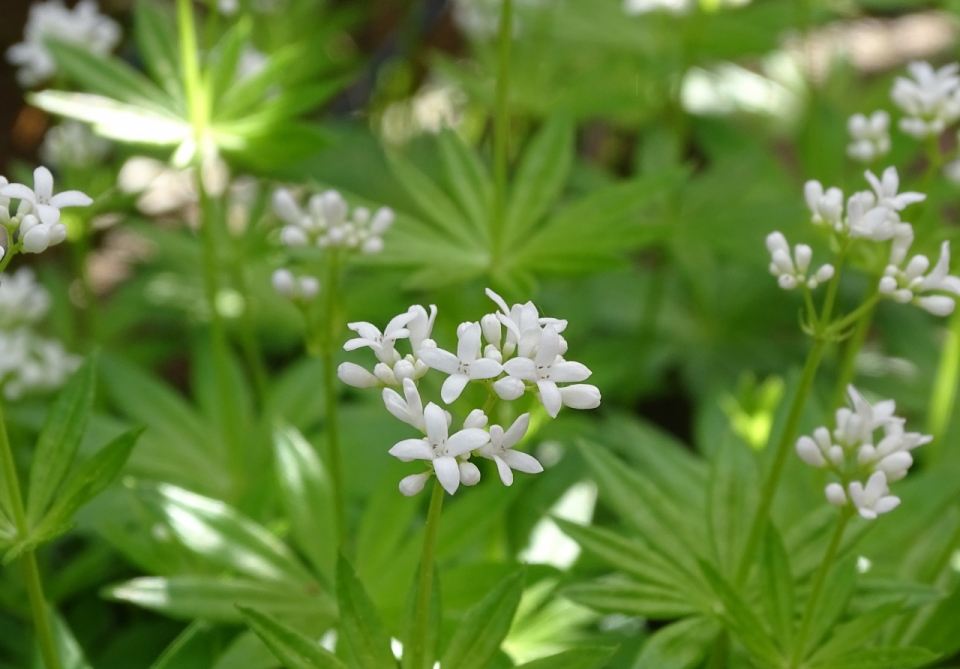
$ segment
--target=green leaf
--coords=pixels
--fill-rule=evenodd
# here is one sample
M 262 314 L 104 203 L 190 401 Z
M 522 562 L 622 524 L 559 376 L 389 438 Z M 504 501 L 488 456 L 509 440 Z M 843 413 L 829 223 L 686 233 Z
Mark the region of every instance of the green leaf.
M 671 587 L 647 583 L 639 583 L 618 575 L 614 575 L 587 582 L 577 583 L 563 589 L 563 595 L 572 601 L 602 613 L 617 613 L 640 616 L 657 620 L 667 620 L 680 618 L 702 612 L 681 593 Z
M 189 625 L 168 645 L 157 659 L 150 667 L 150 669 L 177 669 L 190 662 L 201 652 L 207 644 L 207 636 L 211 633 L 212 625 L 204 621 L 195 621 Z M 209 651 L 207 651 L 204 666 L 209 665 L 213 658 L 209 657 Z
M 287 669 L 347 669 L 346 665 L 333 655 L 305 636 L 274 618 L 253 608 L 247 607 L 238 607 L 247 625 L 271 650 Z
M 337 575 L 337 596 L 340 613 L 339 631 L 361 669 L 384 669 L 395 668 L 397 663 L 391 651 L 390 638 L 386 631 L 373 603 L 348 561 L 341 555 L 338 560 Z
M 506 214 L 505 237 L 508 246 L 522 241 L 558 199 L 568 179 L 574 156 L 574 125 L 566 115 L 555 115 L 545 122 L 526 148 L 514 178 Z
M 657 631 L 646 641 L 631 669 L 692 669 L 700 664 L 713 645 L 720 631 L 719 625 L 710 618 L 702 616 L 698 616 L 679 621 Z
M 49 615 L 53 631 L 54 641 L 61 663 L 62 669 L 92 669 L 73 633 L 60 615 L 50 608 Z
M 54 502 L 49 511 L 37 525 L 36 534 L 48 541 L 53 533 L 66 526 L 77 511 L 110 485 L 125 465 L 135 444 L 143 432 L 143 428 L 134 428 L 120 435 L 99 450 L 76 470 L 66 481 L 62 491 Z
M 129 104 L 125 104 L 104 96 L 88 94 L 48 90 L 28 95 L 27 99 L 31 104 L 52 114 L 71 118 L 91 124 L 95 133 L 103 137 L 123 142 L 167 146 L 177 145 L 192 136 L 192 127 L 183 120 Z
M 856 588 L 859 573 L 856 568 L 856 556 L 851 555 L 835 564 L 826 579 L 823 589 L 824 594 L 820 597 L 815 610 L 811 617 L 812 623 L 807 645 L 803 650 L 803 658 L 807 657 L 819 646 L 821 641 L 832 628 L 844 613 Z
M 810 660 L 812 664 L 822 663 L 839 658 L 847 653 L 863 647 L 877 636 L 884 625 L 901 611 L 903 607 L 900 602 L 894 602 L 877 608 L 834 628 L 827 642 L 814 653 Z
M 493 201 L 493 184 L 486 169 L 472 148 L 468 146 L 456 132 L 446 129 L 439 134 L 439 145 L 444 168 L 444 175 L 448 188 L 453 194 L 463 213 L 483 239 L 489 243 Z
M 812 669 L 911 669 L 928 665 L 940 656 L 926 649 L 917 647 L 906 647 L 898 648 L 891 648 L 859 649 L 854 651 L 845 656 L 822 663 L 810 665 Z
M 592 647 L 574 649 L 520 665 L 517 669 L 601 669 L 616 651 L 616 647 Z
M 524 573 L 521 569 L 505 579 L 475 606 L 468 611 L 452 639 L 441 661 L 441 667 L 456 667 L 460 669 L 486 669 L 491 661 L 496 656 L 502 642 L 507 635 L 522 594 Z
M 210 68 L 214 110 L 218 107 L 223 96 L 236 83 L 237 70 L 243 51 L 249 40 L 251 31 L 251 21 L 245 16 L 239 20 L 226 31 L 218 43 L 214 54 L 214 58 Z
M 729 431 L 722 440 L 711 463 L 710 476 L 708 484 L 707 526 L 721 572 L 731 578 L 737 569 L 758 499 L 757 492 L 760 488 L 755 464 L 747 446 Z
M 713 566 L 701 560 L 701 567 L 704 574 L 718 598 L 723 610 L 721 617 L 729 630 L 757 660 L 769 665 L 780 666 L 782 661 L 779 651 L 767 635 L 760 620 Z
M 29 526 L 35 525 L 47 510 L 57 490 L 73 464 L 81 441 L 92 414 L 95 390 L 96 366 L 96 357 L 91 355 L 71 377 L 61 391 L 51 407 L 37 442 L 30 474 L 26 513 Z
M 412 667 L 412 653 L 403 655 L 401 665 L 403 669 L 431 669 L 434 665 L 437 653 L 437 646 L 440 633 L 441 621 L 441 599 L 439 570 L 434 564 L 433 580 L 429 605 L 425 651 L 422 665 L 416 668 Z M 413 636 L 416 631 L 416 605 L 419 587 L 419 568 L 416 570 L 409 589 L 404 607 L 404 613 L 402 618 L 401 639 L 405 649 L 413 643 Z
M 260 580 L 287 582 L 301 586 L 318 588 L 311 574 L 304 568 L 285 544 L 263 527 L 222 502 L 201 496 L 167 484 L 147 485 L 142 483 L 136 491 L 144 502 L 164 516 L 173 532 L 183 545 L 217 565 Z
M 322 462 L 312 447 L 294 427 L 277 427 L 274 433 L 274 448 L 276 468 L 284 507 L 291 522 L 293 536 L 302 552 L 329 584 L 333 584 L 337 542 L 332 510 L 333 502 L 329 477 Z
M 45 44 L 56 61 L 60 71 L 90 93 L 102 95 L 121 103 L 126 103 L 135 107 L 159 112 L 174 113 L 178 111 L 171 98 L 140 73 L 119 59 L 99 57 L 88 50 L 67 43 L 49 39 Z
M 211 576 L 174 576 L 170 577 L 141 577 L 105 589 L 102 594 L 111 599 L 128 602 L 173 618 L 184 620 L 205 620 L 213 622 L 235 623 L 240 620 L 236 605 L 253 606 L 276 615 L 293 616 L 303 619 L 335 620 L 336 609 L 330 598 L 282 583 L 267 583 L 248 579 Z
M 270 88 L 277 84 L 284 71 L 301 58 L 310 58 L 309 54 L 304 53 L 305 47 L 299 45 L 288 47 L 271 55 L 262 69 L 253 75 L 238 81 L 234 80 L 232 86 L 226 91 L 216 107 L 213 115 L 214 121 L 221 122 L 243 118 L 262 100 Z
M 180 75 L 180 59 L 176 29 L 170 16 L 156 3 L 145 0 L 138 0 L 134 12 L 134 29 L 139 52 L 149 73 L 162 85 L 164 89 L 177 103 L 182 105 L 185 99 L 184 90 Z
M 795 599 L 792 576 L 788 555 L 778 532 L 772 524 L 768 524 L 763 546 L 762 560 L 760 565 L 761 591 L 765 619 L 769 622 L 776 638 L 785 654 L 790 654 L 793 646 Z
M 418 508 L 417 499 L 397 496 L 395 486 L 390 486 L 383 480 L 366 503 L 357 534 L 355 563 L 358 573 L 368 581 L 385 572 L 394 561 L 410 530 L 412 522 L 417 513 Z M 401 578 L 406 579 L 405 573 Z

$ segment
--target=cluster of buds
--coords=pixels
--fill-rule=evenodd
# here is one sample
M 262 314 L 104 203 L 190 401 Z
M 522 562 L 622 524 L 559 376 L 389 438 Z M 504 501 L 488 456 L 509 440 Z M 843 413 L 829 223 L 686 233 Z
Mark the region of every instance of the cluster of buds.
M 918 61 L 909 63 L 908 69 L 913 78 L 897 77 L 891 92 L 891 97 L 895 104 L 908 115 L 899 121 L 899 126 L 902 131 L 918 139 L 939 135 L 951 124 L 960 117 L 960 65 L 953 63 L 936 70 L 927 62 Z
M 457 400 L 471 381 L 486 386 L 490 400 L 516 401 L 528 392 L 537 397 L 551 417 L 556 417 L 562 406 L 580 409 L 595 409 L 601 401 L 598 388 L 582 383 L 592 372 L 582 364 L 564 360 L 567 345 L 561 334 L 567 321 L 541 317 L 532 302 L 507 306 L 503 299 L 488 289 L 487 293 L 500 309 L 477 322 L 462 323 L 457 330 L 458 342 L 456 354 L 439 348 L 431 338 L 437 308 L 431 305 L 429 312 L 419 304 L 391 320 L 383 332 L 370 323 L 352 323 L 348 326 L 360 336 L 345 343 L 346 351 L 369 347 L 379 359 L 373 373 L 354 363 L 342 363 L 337 374 L 344 383 L 360 388 L 383 387 L 383 403 L 391 414 L 424 433 L 425 437 L 400 441 L 389 452 L 402 461 L 423 460 L 431 464 L 430 470 L 404 478 L 399 488 L 407 496 L 419 493 L 430 476 L 435 474 L 446 491 L 452 495 L 461 484 L 474 485 L 480 480 L 480 471 L 470 460 L 474 455 L 495 461 L 503 484 L 512 485 L 514 470 L 529 473 L 542 472 L 542 466 L 534 457 L 513 449 L 525 437 L 531 417 L 528 413 L 521 414 L 508 428 L 489 424 L 489 417 L 481 408 L 470 410 L 460 430 L 451 435 L 452 415 L 434 402 L 424 406 L 417 383 L 431 368 L 447 375 L 441 389 L 441 400 L 448 405 Z M 395 349 L 398 340 L 408 339 L 412 353 L 403 356 Z M 402 395 L 390 386 L 400 387 Z
M 886 400 L 872 406 L 852 385 L 847 387 L 852 409 L 844 407 L 836 411 L 836 427 L 832 432 L 826 427 L 818 427 L 811 436 L 801 436 L 796 445 L 797 454 L 807 464 L 833 472 L 840 481 L 826 485 L 825 496 L 831 504 L 842 507 L 851 502 L 863 518 L 872 519 L 895 508 L 900 502 L 899 498 L 889 494 L 888 484 L 903 479 L 913 463 L 912 450 L 931 441 L 932 437 L 903 431 L 905 420 L 894 415 L 895 407 L 893 400 Z M 882 438 L 875 444 L 877 430 L 882 430 Z
M 320 290 L 320 284 L 317 278 L 309 275 L 297 276 L 290 270 L 283 267 L 274 271 L 272 278 L 272 284 L 275 291 L 283 298 L 296 302 L 307 302 L 315 298 Z
M 773 232 L 766 238 L 766 245 L 771 254 L 770 273 L 777 277 L 779 286 L 786 290 L 791 290 L 800 285 L 805 285 L 810 289 L 814 289 L 821 283 L 827 281 L 833 277 L 835 269 L 831 264 L 824 264 L 809 277 L 808 274 L 812 257 L 812 248 L 803 244 L 796 244 L 791 258 L 789 243 L 781 232 Z
M 868 163 L 889 152 L 891 147 L 891 140 L 889 134 L 890 115 L 885 111 L 879 109 L 868 117 L 859 113 L 850 117 L 848 121 L 848 130 L 851 137 L 851 141 L 846 148 L 847 153 L 852 159 Z
M 301 208 L 289 190 L 282 188 L 273 193 L 273 207 L 276 214 L 285 224 L 281 232 L 281 241 L 286 245 L 292 247 L 315 246 L 323 248 L 332 247 L 359 251 L 368 254 L 379 253 L 383 248 L 382 236 L 393 223 L 395 216 L 390 208 L 382 207 L 373 214 L 367 207 L 356 207 L 351 212 L 345 200 L 337 191 L 331 190 L 313 196 L 308 200 L 306 208 Z
M 934 291 L 946 292 L 960 296 L 960 278 L 949 275 L 950 255 L 949 241 L 942 242 L 940 256 L 934 268 L 928 272 L 931 262 L 925 255 L 915 255 L 902 267 L 913 234 L 903 237 L 903 241 L 895 240 L 890 263 L 886 268 L 878 288 L 880 293 L 902 303 L 913 303 L 936 315 L 943 316 L 951 314 L 955 307 L 955 298 L 947 295 L 938 294 Z
M 53 195 L 53 174 L 45 167 L 39 167 L 34 171 L 34 188 L 21 184 L 9 184 L 5 178 L 0 177 L 0 224 L 7 232 L 7 251 L 11 248 L 27 253 L 40 253 L 64 240 L 67 233 L 66 227 L 60 222 L 60 209 L 67 207 L 88 206 L 93 202 L 88 196 L 78 191 L 68 191 Z M 20 200 L 17 209 L 11 215 L 10 204 L 12 199 Z M 6 252 L 0 244 L 0 260 Z

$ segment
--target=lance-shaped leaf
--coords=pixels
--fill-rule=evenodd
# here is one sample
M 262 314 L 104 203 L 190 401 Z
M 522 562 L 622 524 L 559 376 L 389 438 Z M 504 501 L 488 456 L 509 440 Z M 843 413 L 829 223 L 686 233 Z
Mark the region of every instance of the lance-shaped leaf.
M 284 507 L 291 522 L 293 536 L 300 549 L 329 585 L 334 582 L 334 567 L 337 542 L 332 511 L 333 502 L 329 477 L 322 462 L 313 448 L 294 427 L 286 426 L 277 429 L 274 434 L 274 449 L 276 466 Z
M 649 583 L 641 583 L 615 574 L 590 581 L 574 584 L 564 588 L 563 595 L 573 601 L 602 613 L 617 613 L 640 616 L 657 620 L 669 620 L 683 617 L 700 612 L 683 593 L 667 586 Z
M 457 133 L 447 129 L 441 132 L 438 140 L 447 186 L 463 213 L 483 239 L 489 243 L 493 201 L 493 185 L 487 170 L 476 154 Z
M 761 592 L 765 617 L 771 627 L 785 654 L 792 652 L 794 629 L 795 597 L 789 559 L 779 534 L 772 524 L 768 524 L 763 549 L 763 557 L 760 567 L 762 585 Z
M 390 639 L 372 601 L 348 561 L 341 555 L 338 560 L 337 575 L 337 597 L 340 613 L 339 630 L 353 657 L 361 669 L 389 669 L 397 665 L 391 650 Z
M 720 627 L 713 619 L 703 616 L 698 616 L 679 621 L 657 631 L 646 641 L 635 662 L 632 669 L 692 669 L 700 664 L 711 648 L 720 632 Z
M 559 654 L 543 658 L 521 665 L 516 669 L 601 669 L 616 651 L 616 647 L 589 647 L 569 650 Z
M 914 647 L 892 647 L 887 648 L 859 649 L 839 658 L 816 664 L 810 664 L 811 669 L 912 669 L 927 666 L 940 656 L 924 648 Z
M 49 615 L 53 633 L 55 647 L 63 669 L 92 669 L 74 635 L 62 617 L 51 609 Z
M 810 664 L 821 664 L 841 657 L 846 654 L 862 648 L 877 636 L 882 627 L 902 610 L 902 602 L 894 602 L 877 608 L 849 621 L 836 626 L 828 639 L 814 654 L 810 659 Z
M 145 0 L 137 0 L 134 13 L 134 29 L 138 48 L 147 70 L 177 104 L 182 104 L 184 100 L 184 88 L 180 75 L 180 59 L 175 25 L 168 14 L 156 3 Z
M 249 607 L 240 607 L 240 611 L 247 625 L 268 647 L 287 669 L 347 669 L 347 665 L 306 636 L 265 613 Z
M 138 488 L 139 498 L 164 516 L 176 537 L 189 549 L 203 556 L 216 565 L 262 580 L 273 581 L 287 581 L 298 585 L 318 587 L 310 573 L 302 566 L 287 546 L 266 529 L 224 503 L 166 484 L 151 486 L 144 484 Z
M 524 573 L 520 570 L 506 578 L 475 606 L 468 611 L 452 639 L 441 661 L 441 667 L 456 667 L 460 669 L 487 669 L 498 651 L 509 630 L 522 594 Z
M 441 623 L 441 601 L 439 571 L 435 564 L 434 569 L 427 623 L 427 629 L 423 664 L 418 667 L 413 667 L 413 657 L 411 653 L 405 653 L 402 657 L 402 669 L 430 669 L 434 666 Z M 416 631 L 416 608 L 419 586 L 419 569 L 417 569 L 408 592 L 402 619 L 401 640 L 405 649 L 409 648 L 413 642 L 414 635 Z
M 71 377 L 61 391 L 51 407 L 38 440 L 31 469 L 27 501 L 27 517 L 29 525 L 34 525 L 47 510 L 57 490 L 73 464 L 76 454 L 92 413 L 95 389 L 95 357 L 91 355 Z

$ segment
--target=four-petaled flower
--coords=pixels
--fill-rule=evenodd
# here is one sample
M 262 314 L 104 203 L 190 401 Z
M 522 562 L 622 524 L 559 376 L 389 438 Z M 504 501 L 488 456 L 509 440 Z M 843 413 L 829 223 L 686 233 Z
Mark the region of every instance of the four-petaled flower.
M 519 357 L 506 361 L 503 368 L 510 376 L 531 383 L 536 383 L 542 403 L 550 416 L 555 418 L 564 402 L 564 398 L 557 383 L 572 383 L 586 380 L 591 374 L 590 370 L 581 363 L 563 360 L 560 356 L 560 336 L 554 325 L 548 323 L 542 331 L 535 359 Z
M 54 183 L 52 174 L 46 167 L 40 166 L 34 172 L 34 187 L 30 188 L 23 184 L 9 184 L 0 189 L 0 195 L 5 197 L 19 199 L 29 203 L 41 223 L 51 227 L 60 221 L 60 209 L 67 207 L 88 206 L 93 202 L 90 197 L 79 191 L 67 191 L 54 195 L 53 190 Z
M 414 314 L 406 312 L 393 318 L 382 332 L 372 324 L 367 322 L 356 322 L 348 324 L 348 328 L 358 333 L 359 337 L 347 341 L 344 345 L 344 350 L 350 351 L 365 347 L 371 348 L 381 362 L 392 365 L 400 359 L 399 355 L 394 348 L 398 339 L 409 337 L 410 333 L 406 326 L 414 318 Z
M 470 380 L 486 380 L 497 376 L 503 371 L 500 363 L 493 359 L 480 357 L 481 339 L 481 328 L 479 323 L 465 323 L 460 326 L 458 334 L 459 338 L 456 355 L 438 348 L 424 348 L 416 352 L 417 356 L 431 368 L 441 371 L 449 375 L 441 389 L 441 396 L 444 402 L 451 403 L 457 399 Z
M 533 456 L 520 451 L 512 450 L 513 446 L 517 445 L 525 435 L 529 426 L 530 415 L 526 413 L 518 417 L 511 427 L 505 431 L 498 425 L 490 426 L 490 442 L 479 449 L 478 453 L 483 457 L 493 460 L 496 464 L 502 481 L 507 487 L 513 484 L 513 470 L 534 474 L 542 472 L 544 467 Z
M 899 505 L 901 500 L 897 497 L 889 494 L 886 475 L 883 471 L 877 471 L 871 475 L 865 487 L 860 481 L 854 481 L 850 483 L 848 488 L 850 497 L 862 517 L 869 520 L 876 519 L 878 515 L 891 511 Z

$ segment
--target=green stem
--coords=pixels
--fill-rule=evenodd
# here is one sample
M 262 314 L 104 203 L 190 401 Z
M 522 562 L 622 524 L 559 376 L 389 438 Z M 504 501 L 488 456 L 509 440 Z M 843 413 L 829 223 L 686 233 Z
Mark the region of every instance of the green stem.
M 502 0 L 498 42 L 498 69 L 497 73 L 494 128 L 494 211 L 491 242 L 494 262 L 498 260 L 502 251 L 506 212 L 506 201 L 509 140 L 509 93 L 510 55 L 512 43 L 513 9 L 513 0 Z
M 777 447 L 773 463 L 763 486 L 759 503 L 751 524 L 743 554 L 737 571 L 735 583 L 738 587 L 743 585 L 749 573 L 753 558 L 765 530 L 772 503 L 795 439 L 805 404 L 810 393 L 827 341 L 821 338 L 817 338 L 808 354 L 797 391 L 793 399 L 784 429 Z
M 875 293 L 856 309 L 852 312 L 829 326 L 828 333 L 832 335 L 837 335 L 860 319 L 865 315 L 871 313 L 873 309 L 882 297 L 879 293 Z
M 728 665 L 728 661 L 730 642 L 730 634 L 725 630 L 721 632 L 714 646 L 705 669 L 726 669 Z
M 831 401 L 830 407 L 831 411 L 836 409 L 843 405 L 847 386 L 854 381 L 856 374 L 856 358 L 863 346 L 873 321 L 874 305 L 871 305 L 869 309 L 865 310 L 859 317 L 854 331 L 844 348 L 834 392 Z
M 243 262 L 245 247 L 235 245 L 234 249 L 233 268 L 234 282 L 243 299 L 244 309 L 239 319 L 240 333 L 240 346 L 253 382 L 259 406 L 264 407 L 269 389 L 269 375 L 257 339 L 253 308 L 253 302 L 247 273 Z
M 427 658 L 427 639 L 429 627 L 430 605 L 437 540 L 441 510 L 444 498 L 444 491 L 439 480 L 435 480 L 425 530 L 423 550 L 421 557 L 412 642 L 410 647 L 411 661 L 408 666 L 412 669 L 423 667 Z
M 190 118 L 195 131 L 195 139 L 199 142 L 202 132 L 206 125 L 204 94 L 202 90 L 199 57 L 197 46 L 197 39 L 193 13 L 190 0 L 178 0 L 178 22 L 180 39 L 182 68 Z
M 83 307 L 80 311 L 81 337 L 86 343 L 91 344 L 98 340 L 99 330 L 98 324 L 99 322 L 96 296 L 90 282 L 87 269 L 90 247 L 91 226 L 89 221 L 84 221 L 78 238 L 75 243 L 71 244 L 72 256 L 78 281 L 82 292 Z
M 844 507 L 839 518 L 825 555 L 815 576 L 811 591 L 806 604 L 791 662 L 791 668 L 796 668 L 803 658 L 805 647 L 816 608 L 823 590 L 824 584 L 836 558 L 846 528 L 853 514 L 848 507 Z
M 40 651 L 46 669 L 62 669 L 55 643 L 53 633 L 48 614 L 39 571 L 34 551 L 30 549 L 21 554 L 21 562 L 33 621 Z M 8 499 L 17 529 L 17 539 L 26 540 L 29 533 L 13 452 L 6 429 L 3 413 L 0 404 L 0 451 L 8 495 Z
M 345 488 L 344 483 L 344 469 L 340 444 L 338 412 L 338 393 L 334 351 L 338 341 L 337 322 L 337 304 L 340 274 L 339 259 L 334 250 L 328 256 L 324 321 L 325 335 L 322 345 L 322 355 L 326 402 L 326 427 L 328 447 L 328 460 L 331 472 L 338 540 L 341 550 L 345 550 L 347 541 Z
M 18 252 L 20 248 L 20 243 L 15 244 L 11 243 L 11 247 L 7 249 L 5 255 L 0 261 L 0 273 L 4 272 L 13 258 Z M 9 240 L 9 233 L 8 238 Z
M 927 448 L 929 456 L 933 460 L 940 450 L 944 434 L 950 424 L 957 393 L 958 379 L 960 375 L 960 311 L 955 311 L 951 318 L 941 354 L 929 406 L 927 430 L 935 439 Z

